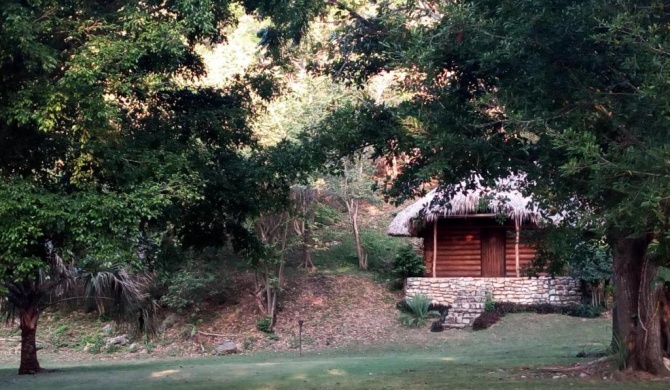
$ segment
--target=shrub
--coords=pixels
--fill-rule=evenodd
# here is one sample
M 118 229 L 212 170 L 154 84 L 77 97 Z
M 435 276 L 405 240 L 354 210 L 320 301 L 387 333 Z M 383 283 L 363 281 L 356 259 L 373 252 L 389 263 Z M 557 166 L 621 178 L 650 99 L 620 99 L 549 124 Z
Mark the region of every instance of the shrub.
M 368 258 L 368 269 L 379 273 L 388 275 L 392 272 L 394 266 L 393 262 L 397 254 L 402 247 L 402 242 L 395 237 L 391 237 L 386 234 L 371 230 L 361 230 L 361 241 Z
M 533 312 L 539 314 L 552 314 L 556 313 L 560 314 L 562 312 L 563 308 L 560 306 L 553 305 L 548 303 L 538 303 L 529 305 L 525 311 L 529 312 Z
M 524 274 L 528 276 L 537 276 L 543 272 L 553 275 L 567 274 L 579 279 L 591 286 L 591 304 L 595 306 L 606 305 L 608 296 L 606 288 L 610 283 L 612 276 L 612 257 L 611 248 L 602 239 L 594 238 L 582 230 L 571 227 L 554 227 L 534 232 L 532 238 L 537 248 L 537 256 L 528 266 L 524 267 Z
M 487 312 L 491 312 L 495 311 L 495 303 L 493 300 L 492 295 L 490 292 L 486 292 L 485 298 L 484 309 Z
M 562 307 L 562 314 L 564 314 L 575 317 L 588 318 L 595 318 L 600 316 L 605 310 L 602 306 L 595 306 L 587 304 L 575 304 L 568 306 Z
M 207 300 L 212 300 L 220 304 L 224 299 L 226 295 L 223 288 L 224 284 L 215 264 L 207 263 L 196 260 L 190 260 L 185 263 L 185 267 L 173 273 L 161 275 L 160 284 L 164 285 L 166 291 L 159 302 L 171 309 L 179 311 L 193 307 Z
M 120 347 L 119 345 L 113 344 L 109 344 L 111 345 L 107 345 L 105 349 L 105 353 L 111 354 L 114 353 L 119 352 L 121 348 Z
M 352 234 L 348 231 L 332 231 L 324 232 L 317 239 L 324 242 L 331 242 L 332 244 L 325 247 L 321 250 L 314 251 L 314 261 L 319 264 L 323 268 L 347 266 L 358 268 L 358 261 L 355 242 Z M 401 240 L 395 239 L 379 232 L 365 229 L 360 231 L 360 236 L 361 242 L 368 259 L 368 270 L 385 275 L 389 275 L 393 268 L 393 259 L 400 248 L 404 245 Z
M 472 327 L 474 331 L 486 329 L 496 323 L 500 320 L 502 316 L 495 312 L 489 312 L 485 311 L 478 317 L 474 321 Z
M 317 202 L 314 207 L 314 221 L 317 227 L 329 226 L 334 224 L 341 220 L 342 217 L 339 211 L 333 207 L 327 204 Z
M 525 311 L 523 307 L 524 305 L 503 301 L 505 302 L 494 302 L 494 311 L 502 316 L 509 313 L 516 313 Z
M 77 349 L 82 350 L 87 350 L 91 354 L 96 354 L 100 353 L 105 345 L 105 341 L 103 336 L 99 334 L 94 335 L 84 335 L 79 337 L 77 343 Z
M 267 339 L 271 341 L 277 341 L 279 340 L 279 336 L 275 333 L 273 332 L 269 332 L 271 333 L 267 333 Z
M 66 339 L 65 334 L 70 328 L 66 325 L 59 325 L 54 332 L 51 337 L 51 343 L 56 349 L 60 348 L 69 347 L 69 343 Z
M 435 321 L 431 324 L 431 332 L 440 332 L 444 330 L 444 323 L 451 307 L 450 305 L 439 304 L 435 304 L 431 303 L 429 306 L 429 312 L 434 312 L 439 314 L 440 319 Z
M 265 333 L 272 333 L 271 321 L 271 317 L 265 316 L 257 320 L 256 324 L 256 328 L 260 331 L 264 332 Z
M 605 311 L 602 307 L 585 304 L 575 304 L 563 306 L 555 305 L 548 303 L 526 304 L 521 304 L 509 302 L 494 302 L 494 312 L 501 316 L 512 313 L 530 312 L 540 314 L 561 314 L 576 317 L 589 318 L 593 318 L 597 317 Z
M 438 312 L 441 318 L 443 319 L 447 317 L 449 311 L 452 307 L 451 305 L 437 304 L 431 303 L 428 310 Z
M 408 244 L 408 245 L 401 247 L 396 254 L 393 263 L 393 272 L 399 277 L 403 279 L 409 277 L 423 276 L 425 269 L 422 258 L 416 251 L 413 246 Z
M 417 327 L 425 325 L 429 317 L 434 316 L 439 316 L 440 312 L 432 311 L 430 310 L 431 298 L 421 294 L 418 294 L 404 299 L 404 310 L 398 316 L 399 320 L 406 326 L 413 326 Z

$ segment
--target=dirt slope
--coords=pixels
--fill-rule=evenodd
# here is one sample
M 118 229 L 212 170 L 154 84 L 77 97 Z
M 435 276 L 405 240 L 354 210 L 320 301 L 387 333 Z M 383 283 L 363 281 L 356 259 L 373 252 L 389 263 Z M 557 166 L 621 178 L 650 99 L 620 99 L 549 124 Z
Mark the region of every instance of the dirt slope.
M 130 340 L 127 346 L 108 347 L 103 343 L 112 336 L 128 332 L 118 328 L 106 335 L 103 330 L 108 324 L 92 314 L 73 313 L 66 315 L 59 313 L 45 313 L 40 323 L 38 336 L 42 349 L 39 354 L 43 361 L 71 361 L 139 359 L 206 356 L 211 355 L 221 341 L 230 340 L 236 343 L 241 353 L 264 350 L 298 350 L 298 320 L 303 319 L 303 349 L 339 348 L 345 346 L 360 346 L 397 341 L 428 342 L 433 337 L 446 337 L 430 333 L 426 330 L 407 329 L 399 325 L 396 316 L 395 304 L 401 295 L 389 291 L 384 283 L 375 282 L 368 275 L 333 275 L 302 273 L 288 277 L 274 334 L 267 334 L 256 330 L 256 320 L 262 316 L 251 293 L 253 289 L 253 275 L 248 272 L 235 276 L 236 294 L 228 304 L 203 306 L 200 310 L 171 316 L 175 321 L 156 339 L 146 341 L 139 337 Z M 19 363 L 18 330 L 15 325 L 0 328 L 0 363 Z M 130 343 L 137 344 L 129 349 Z

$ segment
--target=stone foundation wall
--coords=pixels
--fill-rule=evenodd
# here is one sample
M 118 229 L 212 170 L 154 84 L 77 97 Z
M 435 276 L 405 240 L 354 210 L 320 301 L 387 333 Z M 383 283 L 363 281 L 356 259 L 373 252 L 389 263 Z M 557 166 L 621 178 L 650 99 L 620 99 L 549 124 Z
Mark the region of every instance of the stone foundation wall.
M 549 303 L 559 305 L 567 305 L 580 302 L 582 296 L 579 281 L 570 277 L 510 278 L 484 278 L 462 277 L 460 278 L 408 278 L 405 290 L 405 296 L 422 294 L 432 298 L 433 302 L 452 306 L 446 319 L 444 325 L 451 328 L 461 328 L 472 325 L 473 321 L 484 311 L 487 292 L 492 294 L 492 300 L 499 302 L 506 301 L 524 304 L 539 303 Z
M 483 291 L 462 291 L 458 292 L 454 302 L 443 325 L 449 328 L 462 328 L 467 326 L 471 326 L 475 319 L 483 313 L 486 299 L 486 292 L 482 290 Z
M 474 294 L 479 295 L 490 292 L 494 301 L 499 302 L 506 301 L 525 304 L 538 303 L 549 303 L 559 305 L 567 305 L 581 302 L 580 281 L 570 277 L 512 278 L 457 277 L 451 278 L 433 278 L 419 277 L 407 279 L 405 291 L 406 296 L 422 294 L 432 298 L 434 302 L 448 305 L 452 305 L 456 302 L 456 298 L 465 294 Z

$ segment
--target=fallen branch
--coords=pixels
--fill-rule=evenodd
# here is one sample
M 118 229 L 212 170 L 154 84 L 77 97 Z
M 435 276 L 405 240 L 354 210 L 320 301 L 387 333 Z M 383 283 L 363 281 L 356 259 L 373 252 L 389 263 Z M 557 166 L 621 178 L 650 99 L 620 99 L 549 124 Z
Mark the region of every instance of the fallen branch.
M 582 364 L 578 364 L 574 366 L 568 367 L 560 366 L 548 367 L 540 368 L 540 371 L 559 372 L 565 372 L 584 371 L 595 366 L 613 359 L 611 356 L 605 356 L 598 359 Z
M 231 335 L 226 335 L 222 334 L 210 333 L 199 331 L 196 332 L 199 334 L 201 334 L 206 336 L 219 337 L 234 337 Z
M 18 338 L 0 338 L 0 342 L 20 342 L 21 340 L 21 339 L 17 337 Z M 47 343 L 41 340 L 36 340 L 38 339 L 34 340 L 38 343 L 47 344 Z

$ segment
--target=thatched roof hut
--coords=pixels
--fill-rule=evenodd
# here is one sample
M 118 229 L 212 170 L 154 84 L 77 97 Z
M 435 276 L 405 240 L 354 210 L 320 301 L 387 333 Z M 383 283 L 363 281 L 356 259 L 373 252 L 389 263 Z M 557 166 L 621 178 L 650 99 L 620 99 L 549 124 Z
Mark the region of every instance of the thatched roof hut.
M 525 223 L 536 223 L 543 218 L 536 202 L 530 197 L 524 196 L 520 190 L 523 183 L 524 177 L 520 176 L 495 180 L 495 187 L 476 185 L 473 189 L 465 190 L 465 183 L 441 189 L 434 189 L 425 196 L 398 213 L 389 226 L 388 234 L 392 236 L 416 236 L 418 232 L 426 223 L 430 223 L 439 218 L 478 217 L 494 217 L 505 216 L 522 226 Z
M 439 277 L 492 277 L 519 276 L 521 267 L 531 262 L 535 255 L 535 247 L 530 243 L 521 242 L 520 235 L 522 230 L 534 229 L 543 218 L 537 204 L 531 197 L 522 195 L 521 189 L 526 177 L 518 176 L 496 180 L 493 187 L 478 185 L 468 188 L 462 184 L 432 191 L 424 197 L 400 212 L 388 227 L 388 235 L 419 237 L 424 239 L 424 263 L 426 267 L 426 276 Z

